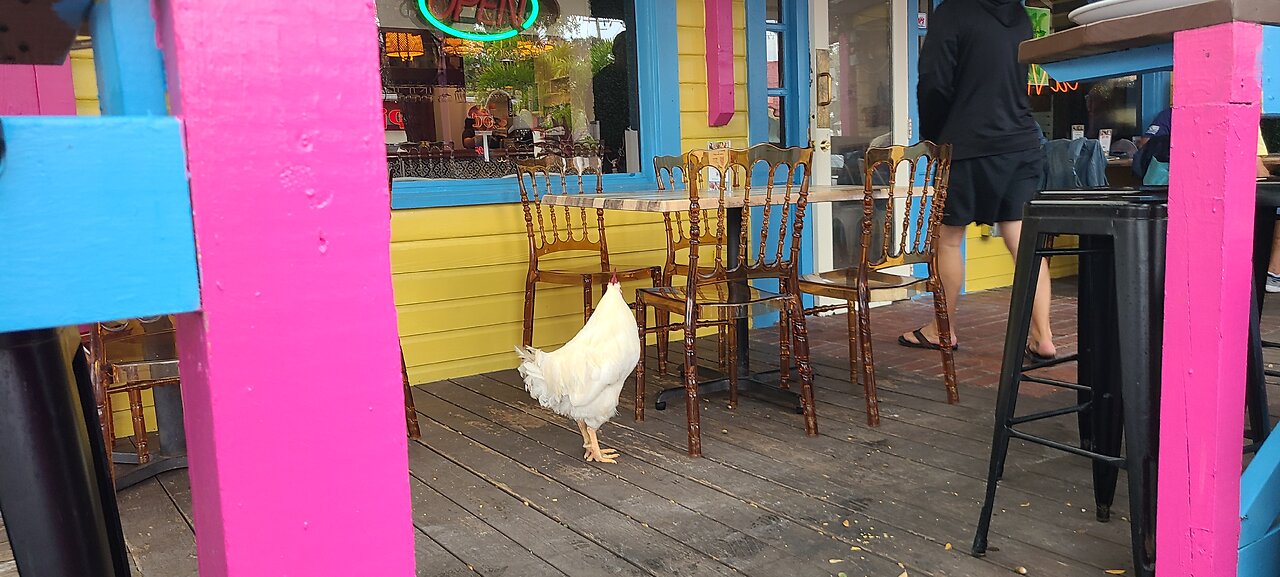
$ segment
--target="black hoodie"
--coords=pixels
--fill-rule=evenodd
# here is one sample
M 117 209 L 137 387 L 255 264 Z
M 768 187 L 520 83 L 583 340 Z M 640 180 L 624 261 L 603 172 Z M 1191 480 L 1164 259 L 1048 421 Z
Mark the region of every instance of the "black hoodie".
M 1020 0 L 945 0 L 936 10 L 920 54 L 918 93 L 920 132 L 923 139 L 954 145 L 953 155 L 957 160 L 1029 150 L 1040 147 L 1041 132 L 1031 112 L 1027 94 L 1028 67 L 1017 62 L 1020 43 L 1033 37 L 1032 26 Z

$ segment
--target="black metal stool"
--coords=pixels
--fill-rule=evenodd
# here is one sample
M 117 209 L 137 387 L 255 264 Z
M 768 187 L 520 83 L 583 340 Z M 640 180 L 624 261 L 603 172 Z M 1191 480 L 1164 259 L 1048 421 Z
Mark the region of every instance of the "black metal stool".
M 1160 372 L 1165 238 L 1167 227 L 1167 195 L 1139 193 L 1048 192 L 1030 203 L 1025 214 L 1011 301 L 986 496 L 972 551 L 977 556 L 985 554 L 995 495 L 1011 437 L 1094 459 L 1095 495 L 1100 520 L 1107 519 L 1114 495 L 1117 467 L 1128 470 L 1135 566 L 1139 575 L 1150 576 L 1154 571 L 1154 551 L 1158 394 Z M 1038 273 L 1044 256 L 1080 255 L 1080 354 L 1023 366 Z M 1077 405 L 1024 416 L 1014 416 L 1020 383 L 1033 382 L 1076 390 L 1080 399 Z M 1077 413 L 1080 421 L 1081 445 L 1077 447 L 1017 430 L 1018 425 Z M 1078 360 L 1078 383 L 1032 376 L 1025 372 Z M 1049 241 L 1054 235 L 1080 235 L 1080 248 L 1051 249 Z

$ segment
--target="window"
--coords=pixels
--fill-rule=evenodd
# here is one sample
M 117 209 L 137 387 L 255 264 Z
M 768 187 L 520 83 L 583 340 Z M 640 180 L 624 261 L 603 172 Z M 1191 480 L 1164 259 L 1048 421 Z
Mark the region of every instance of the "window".
M 882 146 L 893 142 L 893 124 L 894 114 L 893 87 L 892 2 L 885 0 L 866 2 L 842 0 L 831 3 L 830 12 L 831 27 L 830 48 L 832 73 L 835 81 L 834 101 L 830 107 L 833 153 L 842 155 L 856 182 L 861 182 L 859 164 L 862 152 L 870 146 Z
M 1046 77 L 1044 86 L 1028 85 L 1031 107 L 1046 136 L 1051 139 L 1072 138 L 1073 127 L 1083 126 L 1086 138 L 1097 138 L 1101 129 L 1111 129 L 1115 140 L 1136 138 L 1143 130 L 1141 115 L 1153 116 L 1156 111 L 1143 111 L 1143 91 L 1140 77 L 1131 76 L 1090 82 L 1060 82 Z M 1066 15 L 1076 6 L 1056 4 L 1051 7 L 1052 31 L 1059 31 L 1074 27 Z
M 766 0 L 764 17 L 765 21 L 764 32 L 767 100 L 767 142 L 780 146 L 786 146 L 788 142 L 788 120 L 794 111 L 789 109 L 795 105 L 795 97 L 789 76 L 793 72 L 787 68 L 795 64 L 788 49 L 791 31 L 788 27 L 790 23 L 784 15 L 784 11 L 786 0 Z
M 514 159 L 555 152 L 602 154 L 608 172 L 636 171 L 638 167 L 628 165 L 628 152 L 638 159 L 638 119 L 634 17 L 631 0 L 515 0 L 499 2 L 480 0 L 427 0 L 428 16 L 420 13 L 416 2 L 396 2 L 388 9 L 378 0 L 383 62 L 383 77 L 387 148 L 392 178 L 453 180 L 502 178 L 514 174 Z

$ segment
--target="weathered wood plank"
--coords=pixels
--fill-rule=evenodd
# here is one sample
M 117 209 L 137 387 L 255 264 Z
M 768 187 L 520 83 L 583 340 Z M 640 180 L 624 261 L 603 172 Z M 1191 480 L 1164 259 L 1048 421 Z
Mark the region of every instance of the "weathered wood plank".
M 515 542 L 502 531 L 467 511 L 444 495 L 415 477 L 411 482 L 415 513 L 414 523 L 419 533 L 437 543 L 457 560 L 481 575 L 496 575 L 517 574 L 533 576 L 559 577 L 566 574 L 535 555 L 525 546 Z M 479 484 L 456 475 L 459 470 L 443 460 L 428 457 L 420 460 L 425 470 L 438 474 L 450 487 L 476 489 Z M 418 445 L 411 445 L 410 451 L 417 457 L 431 452 Z M 418 566 L 419 574 L 427 567 Z
M 894 570 L 897 560 L 879 554 L 852 552 L 849 547 L 858 542 L 835 535 L 818 522 L 802 523 L 779 514 L 769 502 L 759 502 L 733 495 L 701 480 L 676 471 L 680 467 L 668 467 L 659 456 L 629 449 L 617 465 L 574 465 L 596 467 L 657 494 L 659 499 L 669 499 L 729 526 L 739 528 L 748 535 L 779 544 L 793 555 L 815 558 L 828 563 L 826 569 L 830 569 L 829 559 L 839 559 L 846 563 L 841 569 L 875 563 L 862 557 L 877 557 L 888 566 L 871 574 Z M 572 456 L 575 447 L 573 431 L 557 422 L 554 415 L 540 416 L 534 406 L 527 412 L 461 387 L 441 387 L 431 392 L 444 402 L 453 397 L 455 406 L 464 403 L 469 410 L 506 427 L 512 432 L 536 440 L 545 447 L 567 447 L 565 454 Z M 976 560 L 956 557 L 960 562 L 957 570 L 969 563 L 972 569 L 980 567 L 982 571 L 928 572 L 924 575 L 981 574 L 990 568 Z M 827 525 L 840 520 L 839 512 L 832 511 L 824 516 Z M 669 458 L 684 460 L 691 465 L 706 465 L 697 461 L 689 461 L 672 451 Z M 791 554 L 779 558 L 794 566 Z M 769 575 L 773 573 L 756 571 L 757 574 Z M 623 431 L 625 437 L 631 432 Z
M 654 575 L 734 575 L 735 571 L 721 562 L 705 557 L 685 544 L 637 523 L 620 513 L 588 498 L 551 477 L 513 462 L 500 453 L 473 441 L 429 419 L 423 425 L 423 442 L 444 457 L 510 495 L 520 507 L 527 507 L 570 527 L 575 533 Z M 423 451 L 414 451 L 412 457 L 422 456 Z
M 750 534 L 745 529 L 767 522 L 757 508 L 754 517 L 737 519 L 735 523 L 722 522 L 689 506 L 694 497 L 670 475 L 644 475 L 655 469 L 638 467 L 634 460 L 613 465 L 599 466 L 583 462 L 579 437 L 565 435 L 563 429 L 548 422 L 523 416 L 514 421 L 508 418 L 519 413 L 509 408 L 482 414 L 471 411 L 471 406 L 484 400 L 458 387 L 447 387 L 440 392 L 461 393 L 461 403 L 453 403 L 440 396 L 423 413 L 474 440 L 501 452 L 517 462 L 559 479 L 572 489 L 629 517 L 632 521 L 656 530 L 698 551 L 709 558 L 717 559 L 746 574 L 769 575 L 761 570 L 781 561 L 803 573 L 825 572 L 831 568 L 830 559 L 843 559 L 849 550 L 846 545 L 810 530 L 798 538 L 781 541 Z M 895 565 L 879 558 L 846 565 L 849 570 L 875 574 L 891 571 Z M 553 433 L 546 444 L 531 438 L 529 434 L 538 431 Z M 617 473 L 628 469 L 633 475 L 624 476 Z M 751 509 L 740 501 L 732 505 Z M 506 423 L 497 422 L 505 417 Z
M 158 480 L 152 479 L 117 493 L 123 531 L 130 554 L 135 558 L 139 572 L 144 577 L 197 577 L 196 550 L 194 536 L 190 527 Z
M 828 532 L 837 538 L 847 539 L 848 544 L 887 553 L 892 559 L 907 562 L 924 559 L 918 567 L 926 570 L 933 569 L 930 553 L 943 551 L 944 540 L 936 540 L 937 524 L 968 525 L 953 519 L 941 519 L 927 511 L 892 502 L 878 502 L 873 498 L 851 496 L 846 488 L 837 496 L 809 494 L 810 479 L 790 477 L 786 483 L 778 478 L 787 477 L 786 464 L 765 460 L 748 451 L 729 446 L 722 461 L 715 458 L 690 460 L 683 458 L 683 427 L 670 427 L 674 434 L 649 426 L 632 429 L 628 421 L 616 420 L 610 426 L 605 439 L 627 453 L 652 463 L 661 462 L 663 467 L 738 498 L 766 507 L 785 517 Z M 541 410 L 522 400 L 523 392 L 504 383 L 485 383 L 467 381 L 467 385 L 492 398 L 536 413 Z M 1023 546 L 1015 541 L 1010 543 L 1006 551 L 1023 551 L 1022 559 L 1060 559 L 1049 553 Z M 859 537 L 870 525 L 878 528 L 877 536 L 892 530 L 893 539 L 880 538 L 865 544 Z M 844 518 L 864 520 L 847 529 L 835 526 Z M 903 523 L 916 523 L 916 528 L 909 530 L 900 528 Z M 961 555 L 956 549 L 947 555 Z M 964 542 L 958 539 L 950 539 L 955 543 Z
M 820 496 L 834 499 L 847 492 L 840 479 L 854 480 L 859 488 L 882 499 L 924 503 L 928 511 L 937 515 L 949 525 L 951 533 L 962 534 L 977 517 L 984 486 L 977 478 L 921 464 L 889 453 L 854 437 L 823 436 L 802 441 L 791 423 L 782 423 L 765 407 L 743 402 L 735 412 L 712 403 L 703 410 L 704 430 L 717 432 L 716 440 L 749 451 L 776 462 L 775 477 L 784 482 L 801 482 L 804 477 L 817 477 L 806 486 Z M 1041 496 L 1019 491 L 1027 474 L 1010 468 L 1000 494 L 1002 543 L 1011 538 L 1073 559 L 1126 559 L 1128 550 L 1126 539 L 1098 540 L 1092 531 L 1109 531 L 1119 535 L 1123 524 L 1098 524 L 1093 517 L 1092 499 L 1073 508 L 1065 505 L 1071 498 Z M 668 429 L 681 433 L 684 423 L 682 415 L 670 413 L 657 417 L 672 426 Z M 1054 516 L 1056 523 L 1043 523 L 1045 514 Z M 752 470 L 760 470 L 755 465 L 742 464 Z M 1099 568 L 1115 568 L 1114 564 L 1103 564 Z
M 466 564 L 450 553 L 424 533 L 415 531 L 415 553 L 416 573 L 417 577 L 459 577 L 474 576 L 478 574 Z
M 516 542 L 530 553 L 564 571 L 585 574 L 614 574 L 636 577 L 648 575 L 628 562 L 551 518 L 525 506 L 522 501 L 420 444 L 410 444 L 410 457 L 417 470 L 415 479 L 427 482 L 458 508 L 493 526 L 500 527 L 503 535 Z M 427 511 L 430 525 L 420 525 L 420 529 L 435 538 L 434 529 L 439 522 Z M 443 545 L 453 551 L 449 544 L 441 541 Z

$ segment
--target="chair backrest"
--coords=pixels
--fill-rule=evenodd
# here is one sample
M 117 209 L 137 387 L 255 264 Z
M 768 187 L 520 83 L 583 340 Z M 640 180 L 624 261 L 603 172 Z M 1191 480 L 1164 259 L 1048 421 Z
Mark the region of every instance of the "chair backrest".
M 727 279 L 763 278 L 786 278 L 796 274 L 811 175 L 813 148 L 780 148 L 765 143 L 746 149 L 694 150 L 687 155 L 690 199 L 689 217 L 691 236 L 690 265 L 690 286 Z M 699 264 L 698 246 L 705 241 L 701 226 L 714 227 L 716 245 L 712 263 Z M 729 199 L 740 199 L 743 205 L 740 231 L 726 230 L 728 222 L 726 204 Z M 736 244 L 739 257 L 737 263 L 726 262 L 728 243 Z M 762 207 L 762 216 L 758 227 L 752 227 L 751 207 Z M 715 214 L 714 223 L 705 221 L 702 204 L 711 204 L 707 211 Z M 752 232 L 758 232 L 758 239 L 753 243 Z
M 667 255 L 666 268 L 668 272 L 677 266 L 677 252 L 689 249 L 692 235 L 689 229 L 690 222 L 685 213 L 681 212 L 662 213 L 667 236 Z M 670 155 L 672 156 L 655 156 L 654 164 L 658 190 L 673 190 L 688 189 L 688 175 L 685 156 Z M 714 228 L 705 225 L 711 221 L 709 212 L 703 209 L 701 222 L 705 224 L 700 229 L 701 242 L 708 244 L 715 244 Z
M 939 145 L 926 141 L 909 146 L 894 145 L 889 147 L 869 149 L 866 154 L 865 187 L 861 256 L 862 271 L 909 264 L 928 262 L 936 250 L 936 242 L 943 214 L 951 163 L 951 145 Z M 873 226 L 877 196 L 883 198 L 887 193 L 889 217 L 884 218 L 882 226 Z M 879 194 L 871 176 L 881 166 L 888 168 L 888 188 Z M 906 187 L 898 187 L 899 167 L 905 163 L 909 167 Z M 924 165 L 923 180 L 917 185 L 917 171 L 923 161 Z M 898 210 L 902 210 L 901 221 L 892 216 Z
M 602 190 L 602 162 L 598 156 L 567 157 L 549 154 L 536 158 L 515 160 L 516 172 L 531 250 L 531 264 L 536 264 L 537 259 L 548 254 L 567 251 L 589 251 L 598 252 L 603 270 L 608 270 L 604 209 L 545 206 L 541 199 L 548 194 L 600 194 Z

